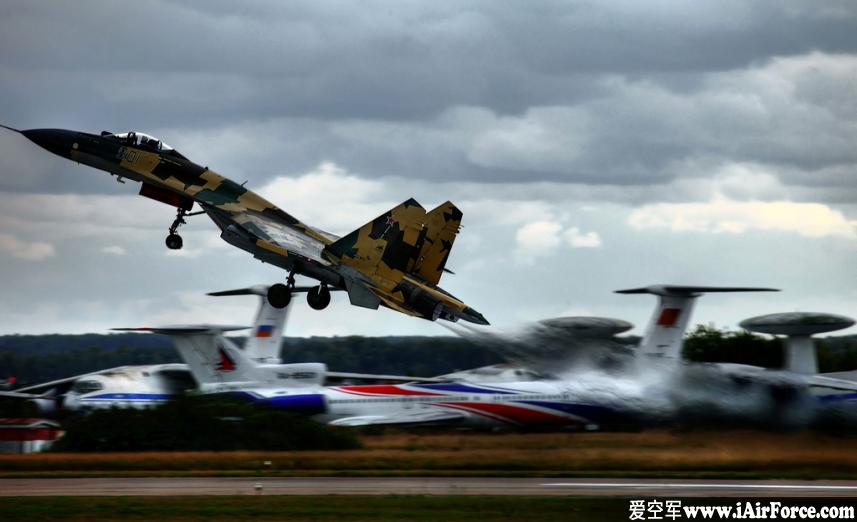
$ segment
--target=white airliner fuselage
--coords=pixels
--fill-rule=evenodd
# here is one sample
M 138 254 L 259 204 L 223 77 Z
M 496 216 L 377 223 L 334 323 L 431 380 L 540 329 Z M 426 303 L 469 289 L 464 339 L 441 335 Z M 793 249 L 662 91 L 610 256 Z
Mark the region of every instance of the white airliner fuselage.
M 515 426 L 567 426 L 583 428 L 623 422 L 623 412 L 607 407 L 583 403 L 560 382 L 535 381 L 496 385 L 461 383 L 340 386 L 301 390 L 287 389 L 271 389 L 245 390 L 239 393 L 253 400 L 273 407 L 311 415 L 315 420 L 337 426 L 353 426 L 377 424 L 414 424 L 447 423 L 474 427 Z

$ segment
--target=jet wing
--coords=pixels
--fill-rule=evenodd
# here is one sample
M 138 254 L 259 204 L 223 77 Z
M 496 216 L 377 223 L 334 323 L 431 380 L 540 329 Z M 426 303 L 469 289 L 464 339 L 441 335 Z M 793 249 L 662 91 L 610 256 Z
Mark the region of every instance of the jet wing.
M 462 421 L 467 416 L 464 412 L 435 410 L 436 411 L 426 411 L 414 413 L 395 413 L 388 415 L 373 415 L 355 416 L 338 419 L 328 423 L 331 426 L 351 427 L 375 425 L 398 425 L 421 424 L 441 423 Z
M 78 375 L 68 377 L 61 379 L 24 387 L 14 390 L 11 393 L 23 394 L 25 392 L 36 392 L 42 390 L 48 391 L 47 390 L 66 384 L 71 384 L 72 382 L 85 377 L 104 374 L 113 372 L 127 368 L 127 366 L 121 366 Z
M 7 392 L 3 391 L 5 392 L 0 392 L 0 397 L 18 399 L 55 399 L 55 397 L 37 394 L 22 393 L 14 392 Z
M 815 386 L 840 390 L 847 391 L 857 392 L 857 382 L 843 379 L 830 377 L 822 375 L 813 375 L 808 378 L 808 381 L 811 386 Z
M 278 209 L 267 209 L 260 211 L 248 208 L 236 208 L 232 206 L 229 210 L 202 203 L 202 208 L 224 233 L 236 234 L 254 245 L 257 252 L 267 255 L 271 254 L 285 256 L 294 255 L 305 258 L 324 265 L 331 263 L 322 257 L 321 253 L 325 246 L 338 238 L 337 236 L 321 231 L 303 224 Z

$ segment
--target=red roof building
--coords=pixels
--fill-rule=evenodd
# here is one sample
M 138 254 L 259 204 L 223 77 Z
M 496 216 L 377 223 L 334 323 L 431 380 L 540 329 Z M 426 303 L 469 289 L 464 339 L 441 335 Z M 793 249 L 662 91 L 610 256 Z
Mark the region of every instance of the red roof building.
M 52 420 L 36 418 L 0 418 L 0 453 L 31 453 L 43 451 L 49 448 L 61 434 L 60 425 Z

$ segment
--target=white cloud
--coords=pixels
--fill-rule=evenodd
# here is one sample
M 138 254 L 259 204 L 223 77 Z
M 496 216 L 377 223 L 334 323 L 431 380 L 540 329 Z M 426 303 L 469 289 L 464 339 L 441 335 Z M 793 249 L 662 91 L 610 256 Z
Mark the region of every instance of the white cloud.
M 740 234 L 748 230 L 789 231 L 808 237 L 819 237 L 832 236 L 852 239 L 857 237 L 857 222 L 846 218 L 841 212 L 819 203 L 797 203 L 788 201 L 766 202 L 755 201 L 741 202 L 721 199 L 706 203 L 667 203 L 647 205 L 635 210 L 629 215 L 628 224 L 637 229 L 666 228 L 675 231 Z
M 377 201 L 388 195 L 383 192 L 384 184 L 376 181 L 367 180 L 348 173 L 345 169 L 331 162 L 323 162 L 314 170 L 295 178 L 289 177 L 277 177 L 259 190 L 262 195 L 303 222 L 336 233 L 348 233 L 396 205 L 391 200 L 385 204 Z
M 55 256 L 55 251 L 54 246 L 49 243 L 41 242 L 29 242 L 23 241 L 12 235 L 8 234 L 0 234 L 0 250 L 10 253 L 14 257 L 25 260 L 39 261 Z
M 101 251 L 102 253 L 118 256 L 123 256 L 127 254 L 127 251 L 121 246 L 116 245 L 112 245 L 102 248 Z
M 548 256 L 564 244 L 572 248 L 597 248 L 602 246 L 602 242 L 598 233 L 593 231 L 583 233 L 579 227 L 570 227 L 564 230 L 562 223 L 555 221 L 533 221 L 518 228 L 515 236 L 517 248 L 514 255 L 519 262 L 528 263 L 539 257 Z
M 568 244 L 573 248 L 598 248 L 602 246 L 602 241 L 599 234 L 595 231 L 583 232 L 577 227 L 572 227 L 563 232 L 563 237 Z
M 519 248 L 528 251 L 532 251 L 532 255 L 540 255 L 548 253 L 559 246 L 561 242 L 559 234 L 562 227 L 559 223 L 546 221 L 539 221 L 526 224 L 520 227 L 516 233 L 516 241 Z

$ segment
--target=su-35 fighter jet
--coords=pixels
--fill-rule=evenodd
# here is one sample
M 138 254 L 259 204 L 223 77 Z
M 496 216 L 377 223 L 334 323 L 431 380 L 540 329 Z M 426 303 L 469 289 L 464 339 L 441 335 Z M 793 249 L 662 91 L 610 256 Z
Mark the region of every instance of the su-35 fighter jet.
M 405 314 L 430 320 L 467 321 L 479 324 L 489 324 L 482 315 L 438 286 L 462 217 L 462 212 L 449 201 L 428 212 L 412 198 L 342 238 L 308 226 L 252 191 L 190 160 L 159 139 L 140 132 L 113 133 L 104 131 L 99 135 L 60 129 L 36 129 L 20 131 L 3 126 L 20 134 L 52 153 L 123 178 L 141 182 L 140 195 L 176 207 L 177 215 L 169 229 L 165 244 L 172 249 L 182 248 L 182 239 L 176 232 L 186 216 L 205 213 L 217 224 L 225 241 L 252 254 L 256 258 L 289 271 L 286 284 L 273 284 L 266 297 L 273 306 L 284 307 L 289 304 L 292 292 L 307 292 L 308 305 L 319 310 L 330 304 L 330 289 L 346 291 L 353 305 L 374 309 L 382 305 Z M 321 283 L 313 287 L 295 287 L 295 273 L 317 279 Z M 195 202 L 202 210 L 190 214 Z

